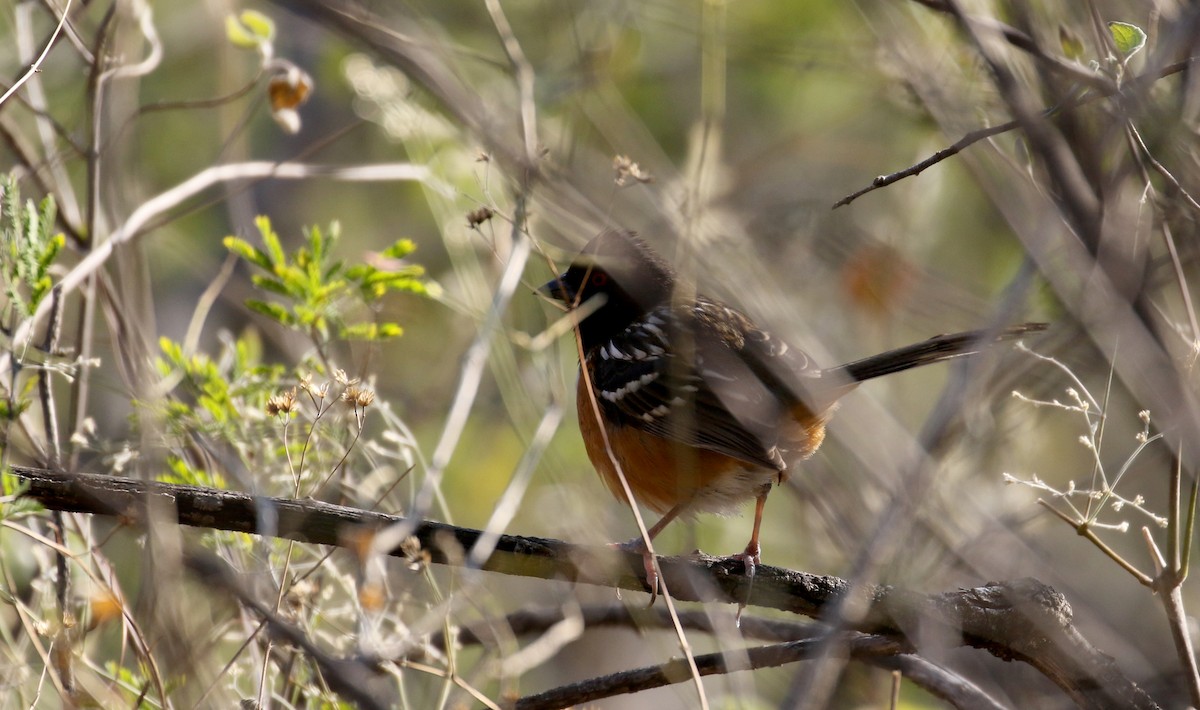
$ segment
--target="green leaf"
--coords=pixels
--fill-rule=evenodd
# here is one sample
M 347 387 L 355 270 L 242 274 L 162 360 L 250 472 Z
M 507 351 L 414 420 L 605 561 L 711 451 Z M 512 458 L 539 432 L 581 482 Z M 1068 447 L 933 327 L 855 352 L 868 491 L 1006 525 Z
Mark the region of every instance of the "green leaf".
M 1069 28 L 1064 25 L 1059 25 L 1059 35 L 1060 45 L 1065 56 L 1071 60 L 1078 61 L 1082 59 L 1084 54 L 1084 46 L 1081 39 Z
M 5 497 L 13 501 L 0 507 L 0 520 L 12 519 L 27 514 L 40 512 L 45 509 L 36 499 L 22 495 L 31 487 L 29 482 L 16 476 L 7 466 L 0 470 L 0 489 Z M 12 602 L 7 597 L 6 593 L 0 592 L 6 596 L 0 602 L 7 603 Z
M 0 250 L 4 301 L 5 312 L 29 316 L 50 292 L 54 283 L 51 270 L 65 244 L 65 235 L 52 232 L 56 215 L 56 203 L 50 196 L 35 204 L 33 200 L 21 200 L 16 181 L 9 175 L 0 176 Z
M 377 341 L 400 337 L 403 333 L 403 329 L 396 323 L 384 322 L 386 323 L 361 323 L 343 327 L 338 333 L 342 338 L 356 340 Z
M 324 229 L 314 226 L 305 228 L 303 245 L 289 253 L 267 217 L 259 216 L 255 222 L 263 241 L 261 249 L 235 237 L 226 238 L 226 247 L 258 268 L 250 279 L 257 289 L 275 296 L 275 302 L 256 300 L 246 302 L 250 309 L 318 341 L 326 340 L 331 332 L 346 337 L 376 340 L 397 337 L 403 331 L 397 323 L 378 325 L 349 323 L 346 315 L 357 306 L 369 306 L 391 291 L 426 292 L 423 266 L 401 263 L 382 270 L 368 263 L 347 264 L 335 258 L 335 248 L 341 235 L 340 226 L 336 221 Z M 399 260 L 416 248 L 411 240 L 401 239 L 389 246 L 383 253 L 388 259 Z
M 259 39 L 269 42 L 273 40 L 275 35 L 275 24 L 273 20 L 263 13 L 252 10 L 246 10 L 239 15 L 239 19 L 242 25 L 255 35 Z
M 257 300 L 251 299 L 246 301 L 246 306 L 253 311 L 257 312 L 274 320 L 286 326 L 292 326 L 296 324 L 296 318 L 285 308 L 279 304 L 269 303 Z
M 269 276 L 256 274 L 251 277 L 252 283 L 257 287 L 263 290 L 271 292 L 288 297 L 296 295 L 293 290 L 289 288 L 279 280 Z
M 272 267 L 271 263 L 266 254 L 244 240 L 234 236 L 227 236 L 223 241 L 224 246 L 231 252 L 245 260 L 265 270 L 269 271 Z
M 415 243 L 411 240 L 406 238 L 398 240 L 393 244 L 382 251 L 381 254 L 386 257 L 399 259 L 411 254 L 416 248 Z
M 10 408 L 9 399 L 0 399 L 0 421 L 14 421 L 20 417 L 31 405 L 31 400 L 21 398 L 15 400 Z
M 1139 27 L 1132 24 L 1120 22 L 1109 22 L 1108 26 L 1116 48 L 1127 60 L 1144 47 L 1147 37 L 1145 32 Z
M 14 474 L 11 470 L 6 467 L 0 475 L 0 483 L 2 483 L 2 492 L 5 497 L 14 498 L 24 493 L 30 486 L 30 482 L 20 478 Z
M 283 249 L 278 236 L 272 228 L 271 223 L 269 218 L 265 216 L 260 216 L 256 218 L 255 223 L 263 239 L 267 253 L 272 264 L 276 265 L 281 264 L 286 262 L 286 255 Z
M 194 485 L 220 489 L 227 489 L 227 483 L 221 474 L 191 467 L 187 462 L 175 455 L 168 455 L 167 460 L 167 465 L 169 472 L 162 473 L 156 477 L 159 482 L 183 485 Z
M 255 49 L 259 47 L 261 40 L 253 31 L 232 15 L 228 15 L 225 20 L 225 26 L 227 38 L 233 46 L 243 49 Z
M 65 237 L 62 233 L 58 233 L 47 242 L 38 261 L 39 274 L 46 274 L 57 256 L 65 245 Z M 47 224 L 52 224 L 53 216 Z

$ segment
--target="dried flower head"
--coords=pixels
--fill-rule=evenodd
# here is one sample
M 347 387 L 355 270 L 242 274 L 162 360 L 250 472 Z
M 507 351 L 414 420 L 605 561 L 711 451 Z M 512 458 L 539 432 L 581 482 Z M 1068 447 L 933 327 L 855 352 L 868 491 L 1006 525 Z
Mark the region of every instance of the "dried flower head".
M 468 211 L 467 218 L 468 227 L 472 229 L 476 228 L 481 224 L 490 220 L 496 214 L 488 206 L 483 206 L 469 212 Z
M 400 549 L 408 563 L 409 569 L 413 571 L 417 571 L 431 562 L 431 557 L 428 551 L 422 549 L 420 541 L 416 536 L 410 536 L 400 543 Z
M 296 388 L 289 389 L 289 391 L 274 395 L 268 401 L 266 407 L 267 413 L 272 416 L 288 415 L 296 410 Z
M 627 156 L 619 155 L 613 159 L 614 181 L 617 186 L 622 187 L 632 182 L 643 183 L 648 183 L 653 181 L 653 176 L 641 169 L 639 165 Z
M 295 134 L 300 130 L 301 124 L 298 107 L 307 101 L 311 93 L 313 84 L 311 76 L 299 68 L 293 65 L 271 78 L 268 84 L 268 93 L 272 116 L 286 133 Z
M 347 403 L 355 407 L 364 409 L 373 403 L 375 396 L 373 390 L 355 385 L 351 385 L 344 390 L 341 397 L 342 401 Z

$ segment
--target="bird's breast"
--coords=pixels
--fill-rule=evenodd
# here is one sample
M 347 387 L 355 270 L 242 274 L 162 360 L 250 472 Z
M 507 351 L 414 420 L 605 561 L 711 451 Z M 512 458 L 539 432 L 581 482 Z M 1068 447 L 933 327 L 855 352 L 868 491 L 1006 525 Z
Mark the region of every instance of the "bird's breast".
M 620 500 L 627 499 L 621 479 L 623 475 L 636 501 L 659 513 L 664 513 L 681 503 L 689 503 L 689 512 L 729 513 L 758 494 L 764 485 L 768 485 L 781 474 L 777 470 L 754 465 L 723 454 L 678 443 L 634 427 L 602 420 L 599 405 L 589 393 L 585 378 L 581 377 L 577 391 L 577 409 L 581 431 L 589 459 L 608 489 Z

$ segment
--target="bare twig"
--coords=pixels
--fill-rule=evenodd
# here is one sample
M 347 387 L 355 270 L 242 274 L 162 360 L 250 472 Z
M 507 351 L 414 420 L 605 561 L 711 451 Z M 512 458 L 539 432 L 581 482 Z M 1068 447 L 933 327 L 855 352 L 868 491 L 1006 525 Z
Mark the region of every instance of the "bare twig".
M 856 655 L 855 660 L 881 668 L 902 668 L 905 677 L 918 686 L 960 708 L 1002 708 L 997 702 L 972 683 L 915 655 L 902 654 L 893 656 L 879 655 Z M 622 605 L 584 607 L 578 613 L 585 629 L 612 627 L 636 629 L 639 633 L 651 629 L 673 630 L 673 622 L 666 610 L 659 608 L 634 610 Z M 781 643 L 815 638 L 828 632 L 828 628 L 820 624 L 792 622 L 743 614 L 737 628 L 743 638 Z M 566 618 L 562 610 L 556 609 L 522 610 L 507 615 L 500 626 L 517 636 L 544 633 Z M 714 633 L 719 630 L 712 610 L 682 610 L 677 617 L 684 628 L 705 633 Z M 465 628 L 455 637 L 458 643 L 466 645 L 484 643 L 490 645 L 496 641 L 488 625 L 480 624 L 478 628 Z M 436 634 L 429 642 L 436 648 L 444 648 L 445 636 Z
M 538 139 L 536 106 L 534 92 L 535 74 L 498 0 L 485 0 L 485 4 L 504 47 L 515 74 L 520 97 L 519 101 L 522 135 L 525 152 L 525 160 L 530 168 L 537 163 Z
M 1101 540 L 1090 526 L 1086 520 L 1079 521 L 1075 520 L 1043 499 L 1039 499 L 1038 503 L 1053 513 L 1074 529 L 1080 535 L 1096 546 L 1102 552 L 1135 578 L 1141 584 L 1149 588 L 1153 587 L 1153 579 L 1138 569 L 1131 563 Z
M 514 706 L 518 710 L 549 710 L 569 707 L 621 694 L 641 691 L 683 681 L 691 675 L 685 661 L 675 660 L 663 664 L 625 671 L 564 686 L 519 699 Z M 739 650 L 735 655 L 722 652 L 694 656 L 696 672 L 703 676 L 778 666 L 811 658 L 820 653 L 822 645 L 820 639 L 803 640 Z M 906 645 L 893 639 L 844 633 L 843 641 L 852 657 L 879 656 L 895 656 L 908 650 Z
M 70 10 L 71 0 L 67 0 L 66 4 L 62 11 L 59 21 L 40 54 L 23 75 L 16 81 L 0 97 L 0 107 L 32 77 L 40 71 L 40 66 L 56 43 L 58 37 L 66 22 Z
M 835 209 L 847 205 L 864 195 L 877 189 L 888 186 L 903 179 L 918 175 L 926 169 L 955 155 L 970 146 L 984 139 L 1019 128 L 1021 123 L 1017 121 L 1010 121 L 998 125 L 969 132 L 953 144 L 934 153 L 927 158 L 909 167 L 891 174 L 878 176 L 872 180 L 871 184 L 838 200 L 831 208 Z
M 877 189 L 888 186 L 906 178 L 915 176 L 932 166 L 954 156 L 972 145 L 988 138 L 1020 128 L 1023 122 L 1018 119 L 969 132 L 953 144 L 936 152 L 908 168 L 874 178 L 870 184 L 838 200 L 831 208 L 835 209 L 847 205 L 864 195 Z M 1114 85 L 1079 95 L 1072 96 L 1058 105 L 1044 109 L 1040 114 L 1046 118 L 1087 105 L 1098 100 L 1111 97 L 1121 91 Z M 1139 76 L 1126 84 L 1123 92 L 1130 93 L 1141 91 L 1154 82 L 1182 71 L 1195 61 L 1191 59 L 1161 67 L 1158 71 Z

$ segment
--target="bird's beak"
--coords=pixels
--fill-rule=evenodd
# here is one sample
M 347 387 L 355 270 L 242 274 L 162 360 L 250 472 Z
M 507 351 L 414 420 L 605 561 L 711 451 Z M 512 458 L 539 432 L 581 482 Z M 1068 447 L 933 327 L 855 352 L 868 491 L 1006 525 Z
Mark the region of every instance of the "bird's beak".
M 537 289 L 538 292 L 550 298 L 569 304 L 573 303 L 575 298 L 575 294 L 570 292 L 569 288 L 565 284 L 565 274 L 556 277 L 551 280 Z

